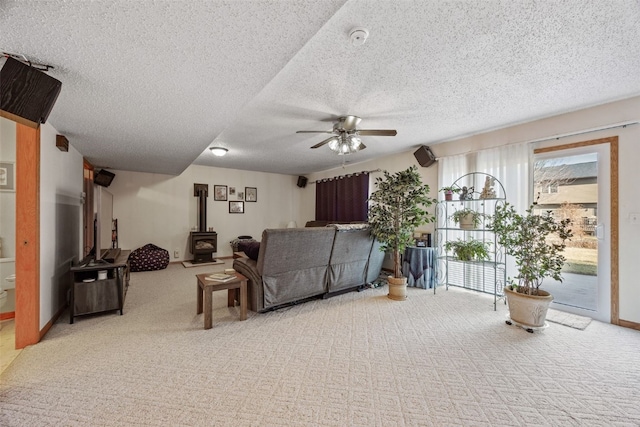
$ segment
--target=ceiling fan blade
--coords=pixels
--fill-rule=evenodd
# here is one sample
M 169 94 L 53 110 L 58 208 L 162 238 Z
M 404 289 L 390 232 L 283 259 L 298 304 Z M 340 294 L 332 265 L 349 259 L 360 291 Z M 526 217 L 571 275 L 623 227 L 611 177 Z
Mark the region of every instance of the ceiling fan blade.
M 315 149 L 320 147 L 326 144 L 335 139 L 337 139 L 337 136 L 333 136 L 331 137 L 326 139 L 315 145 L 309 148 Z
M 382 130 L 365 130 L 359 129 L 361 130 L 357 130 L 357 133 L 362 136 L 395 136 L 397 135 L 397 131 L 392 129 Z
M 304 130 L 300 131 L 296 131 L 296 133 L 326 133 L 331 134 L 334 132 L 332 131 L 307 131 Z

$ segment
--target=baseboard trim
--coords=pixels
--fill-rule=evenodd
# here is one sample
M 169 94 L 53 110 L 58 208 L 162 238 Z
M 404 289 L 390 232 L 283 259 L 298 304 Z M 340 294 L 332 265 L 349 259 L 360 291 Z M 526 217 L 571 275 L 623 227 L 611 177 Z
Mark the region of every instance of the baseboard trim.
M 69 305 L 65 304 L 56 312 L 52 318 L 43 328 L 40 332 L 40 340 L 43 340 L 42 339 L 51 328 L 53 325 L 60 317 L 67 307 Z
M 620 319 L 618 322 L 618 325 L 624 327 L 633 329 L 638 330 L 640 331 L 640 323 L 633 322 Z
M 0 313 L 0 321 L 3 320 L 7 320 L 16 318 L 15 317 L 15 311 L 11 311 L 13 312 L 8 312 Z

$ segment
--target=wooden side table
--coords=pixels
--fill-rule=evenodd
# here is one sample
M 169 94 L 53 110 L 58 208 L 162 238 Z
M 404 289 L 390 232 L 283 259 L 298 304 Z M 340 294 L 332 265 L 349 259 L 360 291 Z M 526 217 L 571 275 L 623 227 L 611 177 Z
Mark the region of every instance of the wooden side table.
M 226 282 L 219 282 L 205 279 L 212 273 L 200 274 L 196 275 L 197 279 L 197 314 L 202 313 L 204 308 L 204 329 L 212 329 L 212 292 L 222 290 L 228 290 L 228 306 L 231 307 L 235 306 L 235 300 L 238 299 L 240 303 L 240 320 L 243 321 L 247 319 L 247 278 L 241 274 L 236 272 L 236 279 Z

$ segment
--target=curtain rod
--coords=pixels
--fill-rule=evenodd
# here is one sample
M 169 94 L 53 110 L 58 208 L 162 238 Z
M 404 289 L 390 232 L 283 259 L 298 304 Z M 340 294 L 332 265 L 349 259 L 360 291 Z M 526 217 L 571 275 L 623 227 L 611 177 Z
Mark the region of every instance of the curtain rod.
M 636 120 L 622 122 L 588 129 L 550 136 L 533 140 L 525 141 L 525 143 L 532 144 L 532 143 L 545 142 L 550 140 L 557 139 L 585 134 L 600 131 L 613 129 L 621 127 L 623 128 L 640 123 L 640 121 Z
M 310 184 L 315 184 L 319 182 L 326 181 L 328 181 L 336 179 L 341 179 L 347 177 L 356 176 L 360 174 L 366 174 L 379 172 L 383 171 L 380 169 L 375 169 L 375 170 L 356 172 L 349 174 L 336 176 L 331 178 L 325 178 L 316 180 L 309 183 Z
M 456 154 L 452 154 L 448 156 L 438 157 L 436 158 L 439 159 L 452 156 L 475 153 L 486 150 L 518 144 L 530 144 L 549 141 L 551 140 L 580 135 L 600 131 L 607 130 L 635 125 L 640 123 L 640 120 L 633 120 L 601 126 L 598 127 L 549 136 L 531 140 L 512 142 L 498 146 L 484 148 L 476 150 L 471 150 Z

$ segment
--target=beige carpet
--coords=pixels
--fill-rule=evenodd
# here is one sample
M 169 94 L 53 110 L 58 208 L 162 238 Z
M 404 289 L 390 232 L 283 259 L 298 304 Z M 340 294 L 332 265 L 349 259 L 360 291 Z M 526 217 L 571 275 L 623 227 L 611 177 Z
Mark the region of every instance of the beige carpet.
M 225 308 L 225 292 L 215 292 L 214 328 L 203 331 L 203 315 L 196 315 L 196 274 L 208 272 L 207 267 L 186 269 L 174 263 L 166 270 L 133 274 L 123 317 L 115 314 L 78 318 L 73 326 L 63 320 L 55 324 L 42 343 L 26 348 L 0 378 L 0 426 L 469 426 L 636 426 L 640 424 L 640 332 L 594 321 L 583 331 L 552 324 L 544 331 L 533 334 L 505 325 L 506 306 L 499 304 L 495 313 L 491 297 L 454 288 L 437 291 L 409 288 L 409 300 L 402 302 L 388 300 L 385 287 L 314 301 L 268 314 L 249 313 L 248 321 L 238 322 L 238 308 Z

